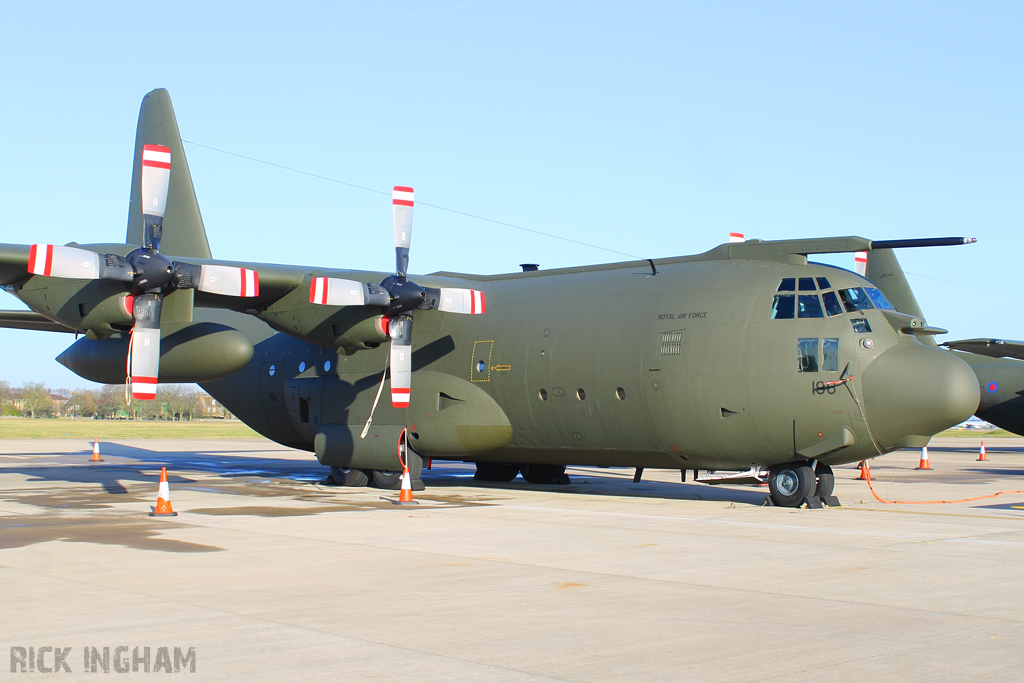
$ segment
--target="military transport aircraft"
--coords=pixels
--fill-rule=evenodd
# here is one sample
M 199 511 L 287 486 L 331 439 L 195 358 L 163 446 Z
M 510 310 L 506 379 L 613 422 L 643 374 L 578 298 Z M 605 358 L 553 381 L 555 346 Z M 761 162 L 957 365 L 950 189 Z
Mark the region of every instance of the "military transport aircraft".
M 1024 361 L 1024 342 L 995 339 L 970 339 L 946 342 L 940 345 L 951 350 L 971 367 L 975 374 L 980 387 L 980 404 L 975 414 L 980 418 L 1013 433 L 1024 435 Z M 899 311 L 923 319 L 923 314 L 896 256 L 890 249 L 872 251 L 867 260 L 866 277 L 878 286 Z M 934 338 L 924 338 L 925 342 L 935 345 Z
M 396 186 L 392 205 L 397 261 L 394 274 L 212 259 L 168 93 L 158 89 L 144 97 L 138 126 L 127 238 L 124 244 L 0 245 L 0 283 L 34 311 L 0 313 L 3 326 L 83 333 L 57 360 L 89 381 L 130 384 L 135 398 L 152 398 L 154 382 L 197 382 L 244 422 L 277 443 L 313 451 L 341 485 L 398 486 L 399 451 L 404 446 L 416 484 L 424 457 L 475 462 L 479 479 L 506 482 L 521 473 L 529 483 L 564 483 L 566 464 L 660 468 L 686 470 L 768 468 L 771 499 L 783 507 L 834 501 L 832 466 L 927 442 L 931 435 L 968 418 L 978 406 L 979 388 L 969 367 L 953 355 L 918 340 L 935 332 L 918 317 L 898 313 L 873 284 L 850 271 L 807 262 L 810 254 L 868 251 L 878 248 L 962 244 L 965 238 L 879 242 L 857 237 L 730 243 L 700 255 L 486 276 L 446 273 L 408 276 L 414 190 Z M 386 387 L 392 400 L 378 401 Z

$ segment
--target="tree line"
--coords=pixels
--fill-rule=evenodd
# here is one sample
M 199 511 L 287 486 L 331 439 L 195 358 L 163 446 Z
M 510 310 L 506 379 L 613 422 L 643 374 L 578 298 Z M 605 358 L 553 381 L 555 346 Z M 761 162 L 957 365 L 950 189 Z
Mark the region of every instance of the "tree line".
M 0 415 L 37 418 L 48 417 L 86 417 L 110 419 L 152 419 L 185 420 L 210 417 L 229 418 L 234 417 L 208 394 L 193 385 L 167 384 L 157 386 L 156 400 L 126 402 L 125 385 L 106 385 L 99 389 L 53 389 L 40 382 L 27 382 L 19 387 L 13 387 L 8 381 L 0 380 Z

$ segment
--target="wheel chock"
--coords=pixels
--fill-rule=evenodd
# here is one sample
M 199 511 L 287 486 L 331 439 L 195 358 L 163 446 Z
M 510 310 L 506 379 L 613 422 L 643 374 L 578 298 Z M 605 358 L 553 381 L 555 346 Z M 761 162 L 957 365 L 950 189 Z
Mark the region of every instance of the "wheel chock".
M 806 506 L 807 509 L 822 509 L 823 505 L 821 499 L 816 496 L 806 496 L 800 506 Z
M 827 496 L 821 496 L 820 498 L 823 503 L 828 507 L 841 507 L 842 505 L 838 498 L 832 494 Z

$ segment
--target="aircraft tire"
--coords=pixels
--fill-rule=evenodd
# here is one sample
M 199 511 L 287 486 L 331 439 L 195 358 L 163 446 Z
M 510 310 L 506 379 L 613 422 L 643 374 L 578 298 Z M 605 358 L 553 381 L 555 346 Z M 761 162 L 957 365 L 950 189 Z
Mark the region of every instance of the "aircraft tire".
M 798 507 L 804 499 L 814 493 L 816 485 L 815 473 L 806 461 L 797 463 L 785 463 L 773 466 L 770 470 L 768 482 L 771 499 L 776 506 L 785 507 Z
M 478 462 L 476 465 L 476 472 L 474 475 L 474 480 L 491 482 L 511 482 L 519 473 L 520 469 L 518 465 L 501 463 L 482 463 Z
M 565 465 L 529 464 L 531 465 L 523 465 L 520 469 L 522 476 L 528 483 L 535 484 L 570 484 L 569 478 L 565 473 Z
M 817 484 L 814 496 L 815 495 L 819 497 L 831 496 L 834 491 L 835 478 L 831 467 L 822 463 L 818 463 L 815 470 L 817 478 Z
M 402 471 L 372 470 L 372 476 L 374 485 L 378 488 L 396 490 L 400 488 L 401 484 Z
M 340 468 L 332 465 L 330 468 L 332 478 L 336 485 L 346 487 L 360 487 L 367 486 L 370 478 L 366 471 L 352 468 Z

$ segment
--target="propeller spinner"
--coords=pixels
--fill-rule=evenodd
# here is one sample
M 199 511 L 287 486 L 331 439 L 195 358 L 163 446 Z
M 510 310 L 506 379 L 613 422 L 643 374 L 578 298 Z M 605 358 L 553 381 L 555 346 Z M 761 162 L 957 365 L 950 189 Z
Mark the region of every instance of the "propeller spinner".
M 409 280 L 407 275 L 411 242 L 414 201 L 414 191 L 412 187 L 395 186 L 392 194 L 394 236 L 396 256 L 396 274 L 385 278 L 379 285 L 329 277 L 312 278 L 309 301 L 315 304 L 333 306 L 378 306 L 384 310 L 390 343 L 391 391 L 392 405 L 397 408 L 408 408 L 411 395 L 411 376 L 413 310 L 437 310 L 459 314 L 483 314 L 486 309 L 485 294 L 479 290 L 456 288 L 424 288 Z
M 141 177 L 144 246 L 123 257 L 115 254 L 103 255 L 79 248 L 35 243 L 30 248 L 28 271 L 34 275 L 87 280 L 105 279 L 126 282 L 133 299 L 131 306 L 134 321 L 129 348 L 129 375 L 133 399 L 154 399 L 159 375 L 160 343 L 160 318 L 163 295 L 179 289 L 192 289 L 217 295 L 240 297 L 256 297 L 259 293 L 258 273 L 250 269 L 217 265 L 199 265 L 169 260 L 159 252 L 170 179 L 171 159 L 170 148 L 147 144 L 143 146 Z

